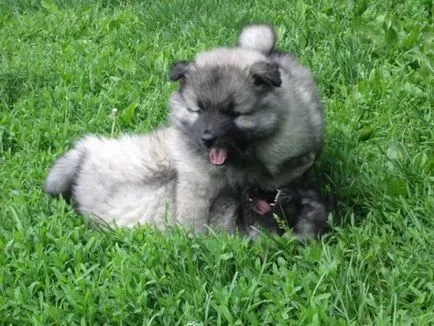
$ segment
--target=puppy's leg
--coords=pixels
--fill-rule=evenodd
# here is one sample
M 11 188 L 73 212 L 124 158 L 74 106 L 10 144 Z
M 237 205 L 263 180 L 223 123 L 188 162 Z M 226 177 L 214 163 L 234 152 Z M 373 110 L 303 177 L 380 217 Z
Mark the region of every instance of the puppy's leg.
M 178 180 L 176 192 L 176 217 L 179 223 L 183 226 L 199 232 L 205 232 L 209 220 L 210 208 L 213 197 L 213 192 L 210 188 L 210 184 L 208 179 L 205 175 L 202 179 L 195 173 L 188 173 L 184 172 L 178 174 Z
M 240 213 L 240 207 L 239 194 L 230 191 L 228 192 L 225 188 L 224 193 L 219 194 L 214 202 L 211 207 L 210 216 L 210 225 L 218 230 L 223 230 L 229 232 L 235 232 L 237 226 L 236 225 L 237 220 Z

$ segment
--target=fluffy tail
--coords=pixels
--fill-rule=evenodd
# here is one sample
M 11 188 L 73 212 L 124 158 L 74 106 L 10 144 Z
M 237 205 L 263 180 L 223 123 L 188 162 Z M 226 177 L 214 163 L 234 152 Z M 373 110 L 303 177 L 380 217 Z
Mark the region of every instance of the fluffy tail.
M 76 176 L 80 167 L 84 153 L 80 149 L 75 148 L 70 150 L 56 160 L 53 165 L 50 169 L 44 183 L 44 191 L 53 196 L 61 195 L 67 198 L 71 196 L 72 189 L 74 182 Z
M 241 31 L 238 41 L 238 45 L 243 48 L 251 49 L 259 51 L 265 53 L 269 53 L 274 48 L 276 41 L 276 34 L 274 29 L 270 25 L 262 24 L 254 24 L 245 26 Z

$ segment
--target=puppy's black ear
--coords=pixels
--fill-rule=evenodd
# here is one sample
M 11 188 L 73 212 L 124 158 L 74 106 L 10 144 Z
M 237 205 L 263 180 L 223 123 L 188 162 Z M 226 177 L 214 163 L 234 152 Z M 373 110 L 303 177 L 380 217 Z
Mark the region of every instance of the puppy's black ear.
M 185 77 L 185 75 L 191 63 L 192 62 L 183 60 L 181 61 L 177 61 L 173 63 L 172 64 L 169 70 L 169 79 L 172 81 L 177 81 Z
M 263 62 L 258 62 L 253 64 L 251 68 L 251 74 L 255 85 L 264 85 L 271 86 L 280 87 L 282 82 L 278 64 L 277 63 Z

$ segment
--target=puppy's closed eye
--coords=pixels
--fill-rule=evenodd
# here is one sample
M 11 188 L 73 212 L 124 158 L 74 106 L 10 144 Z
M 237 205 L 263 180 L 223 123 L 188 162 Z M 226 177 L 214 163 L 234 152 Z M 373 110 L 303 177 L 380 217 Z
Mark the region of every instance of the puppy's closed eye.
M 233 118 L 240 117 L 238 116 L 242 115 L 242 113 L 232 110 L 231 110 L 226 113 L 226 114 L 231 117 Z

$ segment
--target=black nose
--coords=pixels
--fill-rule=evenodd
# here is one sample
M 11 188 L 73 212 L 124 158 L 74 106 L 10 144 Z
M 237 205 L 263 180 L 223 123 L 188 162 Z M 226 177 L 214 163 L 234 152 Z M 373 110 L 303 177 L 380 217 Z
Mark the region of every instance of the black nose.
M 215 137 L 208 131 L 204 131 L 201 136 L 201 139 L 204 145 L 208 147 L 211 147 L 213 144 L 215 140 Z

